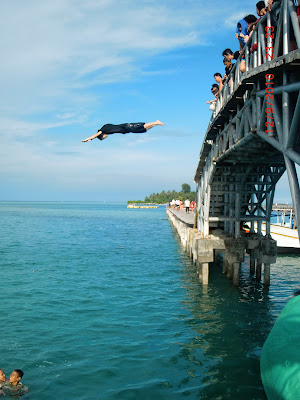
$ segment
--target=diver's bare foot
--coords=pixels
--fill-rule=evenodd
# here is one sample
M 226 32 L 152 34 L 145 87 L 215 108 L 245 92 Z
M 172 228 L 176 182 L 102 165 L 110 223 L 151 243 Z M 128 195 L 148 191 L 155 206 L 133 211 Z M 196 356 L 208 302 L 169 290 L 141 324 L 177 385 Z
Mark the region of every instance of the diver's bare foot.
M 156 124 L 159 125 L 163 126 L 166 125 L 159 120 L 158 121 L 157 119 Z

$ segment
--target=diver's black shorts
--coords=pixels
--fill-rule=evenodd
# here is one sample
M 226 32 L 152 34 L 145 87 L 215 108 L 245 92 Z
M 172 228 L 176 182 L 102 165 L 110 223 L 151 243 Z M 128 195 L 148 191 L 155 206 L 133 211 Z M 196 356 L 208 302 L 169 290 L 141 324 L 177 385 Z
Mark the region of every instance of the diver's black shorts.
M 111 124 L 106 124 L 101 128 L 100 129 L 101 132 L 105 134 L 110 134 L 119 133 L 126 134 L 130 132 L 137 133 L 142 133 L 147 131 L 144 127 L 145 122 L 139 122 L 137 123 L 125 123 L 117 125 Z

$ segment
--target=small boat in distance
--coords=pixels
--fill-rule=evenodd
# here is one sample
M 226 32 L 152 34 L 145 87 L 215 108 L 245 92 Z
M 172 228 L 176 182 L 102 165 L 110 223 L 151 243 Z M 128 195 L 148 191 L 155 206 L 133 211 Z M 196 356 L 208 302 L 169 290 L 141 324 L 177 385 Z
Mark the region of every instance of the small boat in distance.
M 151 208 L 158 208 L 158 206 L 156 205 L 141 205 L 129 204 L 128 203 L 127 208 L 135 208 L 133 209 L 141 208 L 143 209 L 148 208 L 146 209 Z

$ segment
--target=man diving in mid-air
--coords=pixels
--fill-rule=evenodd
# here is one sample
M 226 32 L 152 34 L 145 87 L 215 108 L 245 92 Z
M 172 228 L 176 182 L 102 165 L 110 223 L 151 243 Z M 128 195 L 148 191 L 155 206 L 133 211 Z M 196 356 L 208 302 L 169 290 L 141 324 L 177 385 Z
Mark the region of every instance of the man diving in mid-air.
M 158 120 L 157 121 L 148 123 L 141 122 L 135 123 L 125 123 L 117 125 L 110 124 L 106 124 L 101 127 L 94 135 L 82 140 L 82 142 L 88 142 L 96 138 L 100 140 L 106 139 L 109 135 L 117 133 L 126 134 L 130 132 L 137 133 L 142 133 L 158 125 L 164 126 L 164 123 Z

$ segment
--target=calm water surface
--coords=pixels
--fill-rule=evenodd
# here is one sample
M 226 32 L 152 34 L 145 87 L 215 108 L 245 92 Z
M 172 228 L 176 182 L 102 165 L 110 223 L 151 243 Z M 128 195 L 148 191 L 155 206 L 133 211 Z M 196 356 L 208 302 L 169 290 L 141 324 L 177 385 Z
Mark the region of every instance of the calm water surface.
M 15 368 L 21 368 L 25 373 L 23 382 L 29 386 L 31 392 L 22 399 L 96 400 L 121 399 L 147 400 L 172 399 L 210 399 L 251 400 L 266 399 L 259 375 L 259 359 L 262 345 L 276 318 L 294 291 L 300 287 L 300 269 L 297 256 L 279 256 L 276 265 L 271 266 L 271 288 L 267 290 L 250 278 L 246 266 L 242 269 L 240 286 L 237 290 L 221 273 L 220 266 L 211 267 L 209 287 L 204 288 L 199 283 L 191 261 L 182 249 L 175 232 L 167 219 L 164 207 L 152 210 L 127 209 L 125 204 L 81 203 L 14 203 L 2 202 L 0 206 L 0 248 L 1 286 L 0 343 L 1 365 L 7 375 Z

